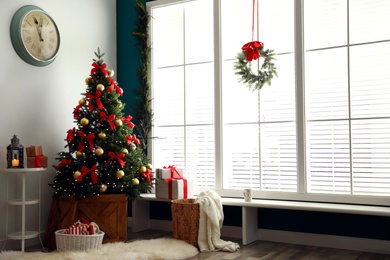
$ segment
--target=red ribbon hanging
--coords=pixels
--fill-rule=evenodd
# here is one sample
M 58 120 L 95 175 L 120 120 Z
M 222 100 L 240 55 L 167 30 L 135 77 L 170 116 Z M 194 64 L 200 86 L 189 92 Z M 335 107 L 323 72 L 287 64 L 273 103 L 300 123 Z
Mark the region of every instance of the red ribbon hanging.
M 118 155 L 113 152 L 109 151 L 111 152 L 108 152 L 108 156 L 109 156 L 111 157 L 107 160 L 106 165 L 109 165 L 110 161 L 115 158 L 116 158 L 118 162 L 121 165 L 122 169 L 125 165 L 125 162 L 122 160 L 125 156 L 126 155 L 122 153 L 118 154 Z
M 249 61 L 255 60 L 259 58 L 260 57 L 259 50 L 264 44 L 263 43 L 258 41 L 254 41 L 254 28 L 255 8 L 255 4 L 256 0 L 253 0 L 252 13 L 252 41 L 247 43 L 243 45 L 242 50 L 246 52 L 246 60 Z
M 96 92 L 96 96 L 92 95 L 91 93 L 87 93 L 86 96 L 87 98 L 91 100 L 94 99 L 96 100 L 97 107 L 101 110 L 104 108 L 102 103 L 100 99 L 100 98 L 102 95 L 101 91 L 97 90 Z M 93 107 L 90 101 L 88 105 L 88 106 L 90 110 L 93 110 Z
M 67 142 L 69 142 L 73 140 L 74 140 L 75 128 L 74 126 L 74 128 L 67 131 Z
M 96 173 L 96 171 L 97 167 L 95 163 L 95 165 L 90 168 L 90 169 L 87 167 L 86 166 L 82 166 L 81 170 L 82 174 L 75 180 L 78 181 L 82 181 L 83 177 L 87 174 L 90 173 L 91 177 L 92 180 L 95 185 L 97 182 L 98 177 Z
M 104 112 L 100 112 L 100 118 L 99 123 L 100 123 L 105 119 L 107 119 L 107 121 L 109 124 L 112 130 L 116 129 L 115 128 L 115 124 L 113 122 L 115 119 L 115 114 L 111 114 L 110 116 L 106 116 L 108 115 Z
M 62 159 L 58 165 L 57 164 L 56 169 L 62 168 L 62 167 L 67 165 L 71 163 L 72 161 L 72 159 Z
M 116 92 L 121 96 L 123 95 L 123 90 L 118 86 L 113 78 L 108 78 L 108 81 L 111 83 L 109 87 L 108 86 L 108 90 L 111 94 L 113 91 L 115 87 Z
M 126 118 L 123 117 L 119 118 L 123 121 L 122 122 L 126 123 L 129 127 L 129 128 L 133 129 L 135 125 L 130 121 L 132 118 L 132 116 L 128 115 L 127 114 Z
M 81 130 L 78 132 L 78 136 L 82 138 L 83 139 L 87 139 L 88 144 L 91 151 L 94 149 L 94 143 L 93 141 L 95 137 L 94 133 L 91 133 L 87 135 Z M 79 150 L 80 152 L 84 151 L 84 145 L 83 140 L 80 140 L 79 145 Z
M 93 62 L 92 64 L 93 68 L 91 70 L 91 76 L 98 70 L 102 71 L 105 77 L 109 76 L 108 75 L 108 72 L 106 70 L 106 64 L 104 63 L 99 66 L 96 62 Z

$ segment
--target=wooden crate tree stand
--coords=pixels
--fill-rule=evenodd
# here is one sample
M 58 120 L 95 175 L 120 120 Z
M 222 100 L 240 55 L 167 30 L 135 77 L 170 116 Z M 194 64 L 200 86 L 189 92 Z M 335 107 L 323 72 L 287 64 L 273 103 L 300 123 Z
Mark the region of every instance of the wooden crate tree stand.
M 56 250 L 55 236 L 54 232 L 60 229 L 65 229 L 71 226 L 73 223 L 82 218 L 95 222 L 104 233 L 103 243 L 127 241 L 127 208 L 128 202 L 126 194 L 108 194 L 77 200 L 71 196 L 66 198 L 54 199 L 52 202 L 49 218 L 43 243 L 45 247 L 52 250 Z

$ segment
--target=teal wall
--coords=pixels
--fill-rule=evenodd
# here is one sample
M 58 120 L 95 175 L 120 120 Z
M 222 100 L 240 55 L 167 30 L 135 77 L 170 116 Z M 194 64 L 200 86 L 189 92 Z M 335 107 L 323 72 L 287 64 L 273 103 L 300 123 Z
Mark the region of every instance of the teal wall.
M 124 96 L 121 98 L 122 102 L 126 104 L 123 113 L 125 114 L 134 115 L 134 110 L 132 107 L 136 101 L 135 92 L 139 87 L 139 83 L 137 75 L 139 64 L 140 55 L 137 50 L 137 39 L 131 35 L 136 27 L 137 19 L 135 7 L 136 0 L 117 0 L 117 66 L 116 77 L 120 87 L 124 90 Z M 144 4 L 145 0 L 143 0 Z

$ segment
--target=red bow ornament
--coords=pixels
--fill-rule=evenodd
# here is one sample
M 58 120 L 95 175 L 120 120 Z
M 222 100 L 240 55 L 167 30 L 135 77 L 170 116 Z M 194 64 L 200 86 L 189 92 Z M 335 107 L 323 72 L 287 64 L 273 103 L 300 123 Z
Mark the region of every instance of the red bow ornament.
M 131 144 L 134 140 L 134 143 L 138 144 L 139 145 L 140 145 L 140 141 L 139 140 L 134 133 L 132 136 L 128 135 L 127 137 L 126 135 L 127 144 Z
M 71 163 L 72 161 L 72 159 L 62 159 L 59 164 L 58 164 L 56 168 L 58 169 L 63 167 Z
M 246 60 L 249 61 L 255 60 L 259 58 L 260 57 L 258 49 L 259 50 L 264 44 L 261 42 L 257 41 L 254 41 L 247 43 L 244 45 L 243 44 L 242 50 L 246 52 Z
M 92 180 L 94 184 L 96 184 L 98 179 L 96 172 L 97 167 L 95 163 L 95 165 L 90 168 L 90 169 L 87 167 L 86 166 L 82 166 L 81 170 L 82 174 L 75 180 L 78 181 L 82 181 L 83 177 L 89 173 L 90 173 L 91 177 Z
M 69 142 L 73 140 L 74 140 L 75 130 L 75 126 L 74 128 L 67 131 L 67 142 Z
M 82 139 L 86 139 L 89 145 L 90 150 L 92 151 L 94 147 L 94 143 L 93 141 L 95 137 L 94 133 L 91 133 L 87 135 L 81 130 L 78 132 L 78 136 L 82 138 Z M 79 145 L 79 151 L 82 152 L 84 151 L 84 144 L 83 140 L 80 140 Z
M 93 68 L 91 70 L 91 75 L 92 75 L 98 70 L 102 71 L 105 77 L 109 76 L 108 75 L 108 72 L 106 70 L 106 64 L 104 63 L 99 66 L 95 61 L 94 63 L 92 63 Z
M 146 172 L 142 173 L 142 176 L 146 179 L 149 184 L 149 186 L 152 186 L 152 182 L 154 178 L 154 176 L 150 169 L 147 169 Z
M 92 95 L 91 93 L 87 93 L 86 96 L 88 98 L 91 100 L 94 99 L 96 100 L 96 104 L 99 109 L 102 110 L 104 108 L 102 103 L 100 99 L 101 95 L 102 97 L 101 91 L 97 90 L 96 92 L 96 96 Z M 89 106 L 88 104 L 90 110 L 94 110 L 93 109 L 91 102 L 89 102 Z
M 83 106 L 80 105 L 76 106 L 76 107 L 73 112 L 74 117 L 75 119 L 79 118 L 79 111 L 82 107 Z
M 131 122 L 132 116 L 128 115 L 127 114 L 126 118 L 123 117 L 119 118 L 123 121 L 122 122 L 126 123 L 129 127 L 129 128 L 133 129 L 135 125 L 133 125 L 135 124 Z
M 109 151 L 111 152 L 108 152 L 108 156 L 109 156 L 111 157 L 107 160 L 106 165 L 109 165 L 110 161 L 115 158 L 116 158 L 118 162 L 121 165 L 122 169 L 125 165 L 125 161 L 124 163 L 123 159 L 125 156 L 126 155 L 122 153 L 118 154 L 118 155 L 113 152 Z
M 108 81 L 111 83 L 109 87 L 108 86 L 108 90 L 111 94 L 113 91 L 115 87 L 116 92 L 121 96 L 123 95 L 123 90 L 118 86 L 113 78 L 108 78 Z
M 108 115 L 104 112 L 100 112 L 100 118 L 99 123 L 100 123 L 105 119 L 107 119 L 107 121 L 109 124 L 112 130 L 116 129 L 115 128 L 115 126 L 113 122 L 115 119 L 115 114 L 111 114 L 110 116 L 106 116 Z

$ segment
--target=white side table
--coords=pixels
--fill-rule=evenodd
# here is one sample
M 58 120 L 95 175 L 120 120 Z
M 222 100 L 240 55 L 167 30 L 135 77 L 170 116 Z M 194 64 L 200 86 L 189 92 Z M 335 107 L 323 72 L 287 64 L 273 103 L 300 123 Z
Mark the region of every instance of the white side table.
M 3 172 L 18 175 L 22 175 L 22 195 L 21 199 L 8 199 L 8 186 L 7 189 L 7 194 L 8 204 L 12 206 L 21 206 L 22 212 L 21 229 L 22 230 L 18 232 L 8 233 L 8 212 L 7 215 L 7 219 L 6 223 L 7 227 L 7 238 L 14 240 L 21 240 L 21 251 L 24 252 L 25 250 L 25 240 L 34 238 L 38 237 L 42 246 L 41 239 L 39 235 L 40 230 L 41 210 L 41 204 L 40 206 L 41 198 L 41 181 L 40 172 L 46 171 L 46 168 L 3 168 Z M 38 231 L 26 231 L 25 221 L 26 219 L 26 205 L 35 205 L 38 204 Z M 32 173 L 36 174 L 39 179 L 38 198 L 26 198 L 26 175 Z

